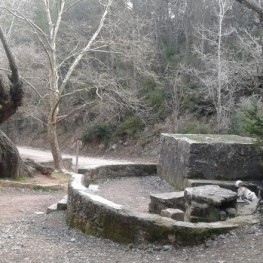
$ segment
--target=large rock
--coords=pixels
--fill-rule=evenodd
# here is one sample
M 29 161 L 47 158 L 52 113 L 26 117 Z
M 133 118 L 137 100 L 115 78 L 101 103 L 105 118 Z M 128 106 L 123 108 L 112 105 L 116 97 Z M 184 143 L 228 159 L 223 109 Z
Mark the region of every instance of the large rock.
M 222 188 L 216 185 L 208 185 L 204 186 L 186 188 L 184 193 L 186 209 L 185 214 L 185 221 L 196 222 L 214 222 L 223 220 L 227 219 L 221 215 L 225 214 L 232 218 L 235 213 L 237 205 L 237 193 L 227 189 Z
M 15 178 L 22 177 L 24 174 L 24 166 L 18 151 L 16 147 L 12 141 L 1 131 L 0 132 L 0 178 Z
M 158 175 L 164 178 L 173 185 L 178 188 L 183 189 L 185 179 L 199 179 L 222 180 L 235 180 L 239 179 L 244 180 L 263 180 L 262 151 L 255 140 L 251 138 L 232 135 L 193 135 L 171 134 L 161 134 L 161 141 L 160 158 L 158 168 Z

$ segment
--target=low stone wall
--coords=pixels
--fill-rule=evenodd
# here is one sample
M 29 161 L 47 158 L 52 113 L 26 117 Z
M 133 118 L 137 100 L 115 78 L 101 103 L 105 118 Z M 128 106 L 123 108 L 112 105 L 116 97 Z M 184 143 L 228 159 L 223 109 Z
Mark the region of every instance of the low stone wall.
M 101 166 L 97 168 L 91 169 L 79 169 L 78 172 L 80 174 L 84 174 L 84 180 L 83 182 L 85 186 L 87 186 L 91 183 L 97 180 L 105 179 L 118 178 L 118 177 L 141 176 L 139 177 L 145 176 L 156 175 L 157 171 L 157 165 L 155 164 L 119 164 L 117 165 L 107 165 Z
M 158 175 L 166 180 L 178 189 L 183 189 L 185 185 L 185 180 L 190 178 L 195 179 L 222 180 L 263 180 L 262 152 L 255 139 L 251 138 L 232 135 L 224 135 L 172 134 L 161 134 L 161 140 L 160 159 L 158 169 Z
M 114 203 L 99 196 L 87 188 L 89 182 L 95 178 L 101 179 L 101 176 L 107 176 L 107 172 L 114 171 L 113 175 L 117 172 L 118 175 L 134 176 L 136 174 L 130 174 L 121 170 L 128 170 L 123 166 L 116 166 L 102 166 L 94 169 L 86 170 L 85 175 L 77 174 L 73 174 L 69 184 L 68 195 L 68 200 L 67 221 L 70 226 L 78 228 L 87 234 L 108 238 L 114 241 L 125 243 L 139 243 L 156 242 L 179 244 L 189 245 L 198 243 L 202 241 L 206 238 L 212 235 L 222 233 L 237 227 L 236 223 L 225 222 L 209 223 L 193 223 L 176 221 L 172 219 L 153 214 L 143 213 L 139 213 L 125 209 L 121 205 Z M 139 171 L 147 170 L 151 167 L 143 166 L 132 165 L 135 167 L 129 166 L 129 171 L 134 171 L 138 171 L 137 175 L 142 175 L 145 173 Z

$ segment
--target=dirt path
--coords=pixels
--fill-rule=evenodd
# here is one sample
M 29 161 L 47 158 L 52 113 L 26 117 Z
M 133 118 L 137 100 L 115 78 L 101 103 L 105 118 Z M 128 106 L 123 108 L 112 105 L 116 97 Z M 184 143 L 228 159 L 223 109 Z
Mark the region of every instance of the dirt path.
M 19 146 L 17 147 L 22 158 L 28 158 L 32 159 L 37 162 L 47 162 L 52 161 L 52 156 L 50 151 L 41 150 L 37 149 L 30 148 L 30 147 Z M 125 160 L 116 160 L 100 158 L 94 158 L 82 156 L 79 156 L 79 168 L 93 168 L 102 165 L 106 165 L 124 163 L 132 163 L 132 162 Z M 63 154 L 63 158 L 72 158 L 74 165 L 76 162 L 76 156 L 67 154 Z
M 0 186 L 0 209 L 1 213 L 0 220 L 0 227 L 4 225 L 9 223 L 13 223 L 19 221 L 28 215 L 32 215 L 36 212 L 46 212 L 47 204 L 51 204 L 57 201 L 66 194 L 63 192 L 54 192 L 50 193 L 42 192 L 37 192 L 26 189 L 2 188 Z
M 65 195 L 65 192 L 52 192 L 48 193 L 25 190 L 0 187 L 0 263 L 107 263 L 153 263 L 157 262 L 168 263 L 181 263 L 185 262 L 194 263 L 230 263 L 234 262 L 243 263 L 262 263 L 263 239 L 263 228 L 262 224 L 250 226 L 245 226 L 237 230 L 227 234 L 216 237 L 212 240 L 207 240 L 205 244 L 193 247 L 181 247 L 166 245 L 165 246 L 153 244 L 136 246 L 132 245 L 121 245 L 104 239 L 88 236 L 75 229 L 70 229 L 66 224 L 66 213 L 62 212 L 52 213 L 48 215 L 34 213 L 40 211 L 44 212 L 49 205 L 57 201 Z M 103 189 L 107 192 L 108 197 L 112 196 L 117 186 L 111 185 Z M 90 164 L 85 161 L 84 165 L 96 165 L 94 159 Z M 132 184 L 138 189 L 138 183 L 131 181 Z M 131 197 L 133 193 L 126 193 L 127 197 Z M 155 183 L 150 186 L 155 190 Z M 144 184 L 149 185 L 149 182 L 143 182 Z M 122 185 L 120 182 L 119 186 L 121 189 Z
M 181 263 L 185 262 L 196 263 L 220 263 L 245 262 L 262 263 L 263 239 L 263 228 L 259 225 L 244 227 L 238 231 L 234 231 L 229 234 L 219 236 L 213 240 L 209 240 L 203 245 L 188 248 L 153 245 L 143 245 L 137 246 L 117 244 L 108 240 L 87 236 L 80 232 L 74 229 L 69 229 L 65 222 L 65 212 L 40 215 L 35 214 L 36 211 L 45 211 L 46 207 L 64 195 L 64 192 L 47 193 L 28 191 L 23 191 L 16 189 L 4 188 L 0 188 L 0 209 L 1 213 L 0 220 L 0 263 L 103 263 L 107 262 L 112 263 L 153 263 L 157 262 L 168 263 Z

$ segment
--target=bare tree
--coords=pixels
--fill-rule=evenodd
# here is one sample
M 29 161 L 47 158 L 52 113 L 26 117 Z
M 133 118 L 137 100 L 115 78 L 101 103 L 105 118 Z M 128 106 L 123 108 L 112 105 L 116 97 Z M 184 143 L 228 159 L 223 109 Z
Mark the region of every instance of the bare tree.
M 200 37 L 201 41 L 201 45 L 195 47 L 194 51 L 204 63 L 204 69 L 196 72 L 196 75 L 204 86 L 206 87 L 206 91 L 203 95 L 211 99 L 216 111 L 217 132 L 222 132 L 227 126 L 228 117 L 231 112 L 231 105 L 233 108 L 233 95 L 234 89 L 231 82 L 231 62 L 226 58 L 231 54 L 224 46 L 224 41 L 234 32 L 230 27 L 226 26 L 225 20 L 227 14 L 232 7 L 232 3 L 227 0 L 216 0 L 216 6 L 215 11 L 216 23 L 207 28 L 202 25 L 195 28 L 197 33 Z M 209 48 L 207 52 L 203 49 L 202 43 L 205 39 Z
M 30 27 L 44 51 L 48 62 L 48 85 L 47 89 L 49 92 L 44 95 L 39 94 L 40 100 L 42 101 L 46 100 L 46 106 L 49 113 L 47 124 L 48 137 L 52 154 L 54 160 L 55 168 L 62 171 L 64 168 L 57 135 L 57 123 L 65 117 L 59 115 L 61 102 L 66 98 L 79 91 L 78 89 L 67 92 L 67 86 L 74 72 L 80 63 L 84 55 L 92 50 L 96 49 L 95 45 L 99 48 L 97 43 L 95 43 L 104 25 L 106 17 L 112 4 L 112 0 L 108 0 L 104 5 L 104 10 L 96 28 L 84 47 L 80 49 L 74 49 L 64 58 L 58 58 L 58 35 L 61 25 L 63 17 L 70 9 L 81 1 L 70 2 L 67 6 L 67 1 L 63 0 L 59 1 L 47 0 L 42 0 L 43 11 L 45 12 L 45 17 L 48 24 L 47 29 L 47 34 L 44 30 L 18 10 L 3 6 L 5 10 L 17 18 L 27 23 Z M 64 74 L 60 73 L 63 68 Z M 56 12 L 53 11 L 55 7 Z M 33 87 L 36 91 L 38 90 Z M 85 105 L 80 106 L 84 107 Z

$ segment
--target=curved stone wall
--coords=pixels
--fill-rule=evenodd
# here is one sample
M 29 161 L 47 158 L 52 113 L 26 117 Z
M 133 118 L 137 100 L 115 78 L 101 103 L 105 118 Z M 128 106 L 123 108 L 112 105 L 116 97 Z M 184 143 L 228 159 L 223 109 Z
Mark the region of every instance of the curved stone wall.
M 208 223 L 191 223 L 174 220 L 154 214 L 144 213 L 140 213 L 125 209 L 119 204 L 114 203 L 101 197 L 87 188 L 89 183 L 97 179 L 112 176 L 139 176 L 148 175 L 157 168 L 155 165 L 139 165 L 133 164 L 131 165 L 119 165 L 103 166 L 92 169 L 87 169 L 84 175 L 80 174 L 73 174 L 69 184 L 68 195 L 68 200 L 67 221 L 70 226 L 78 228 L 87 234 L 106 238 L 123 243 L 133 243 L 158 242 L 188 245 L 198 243 L 211 235 L 221 233 L 237 227 L 237 224 L 228 222 Z

